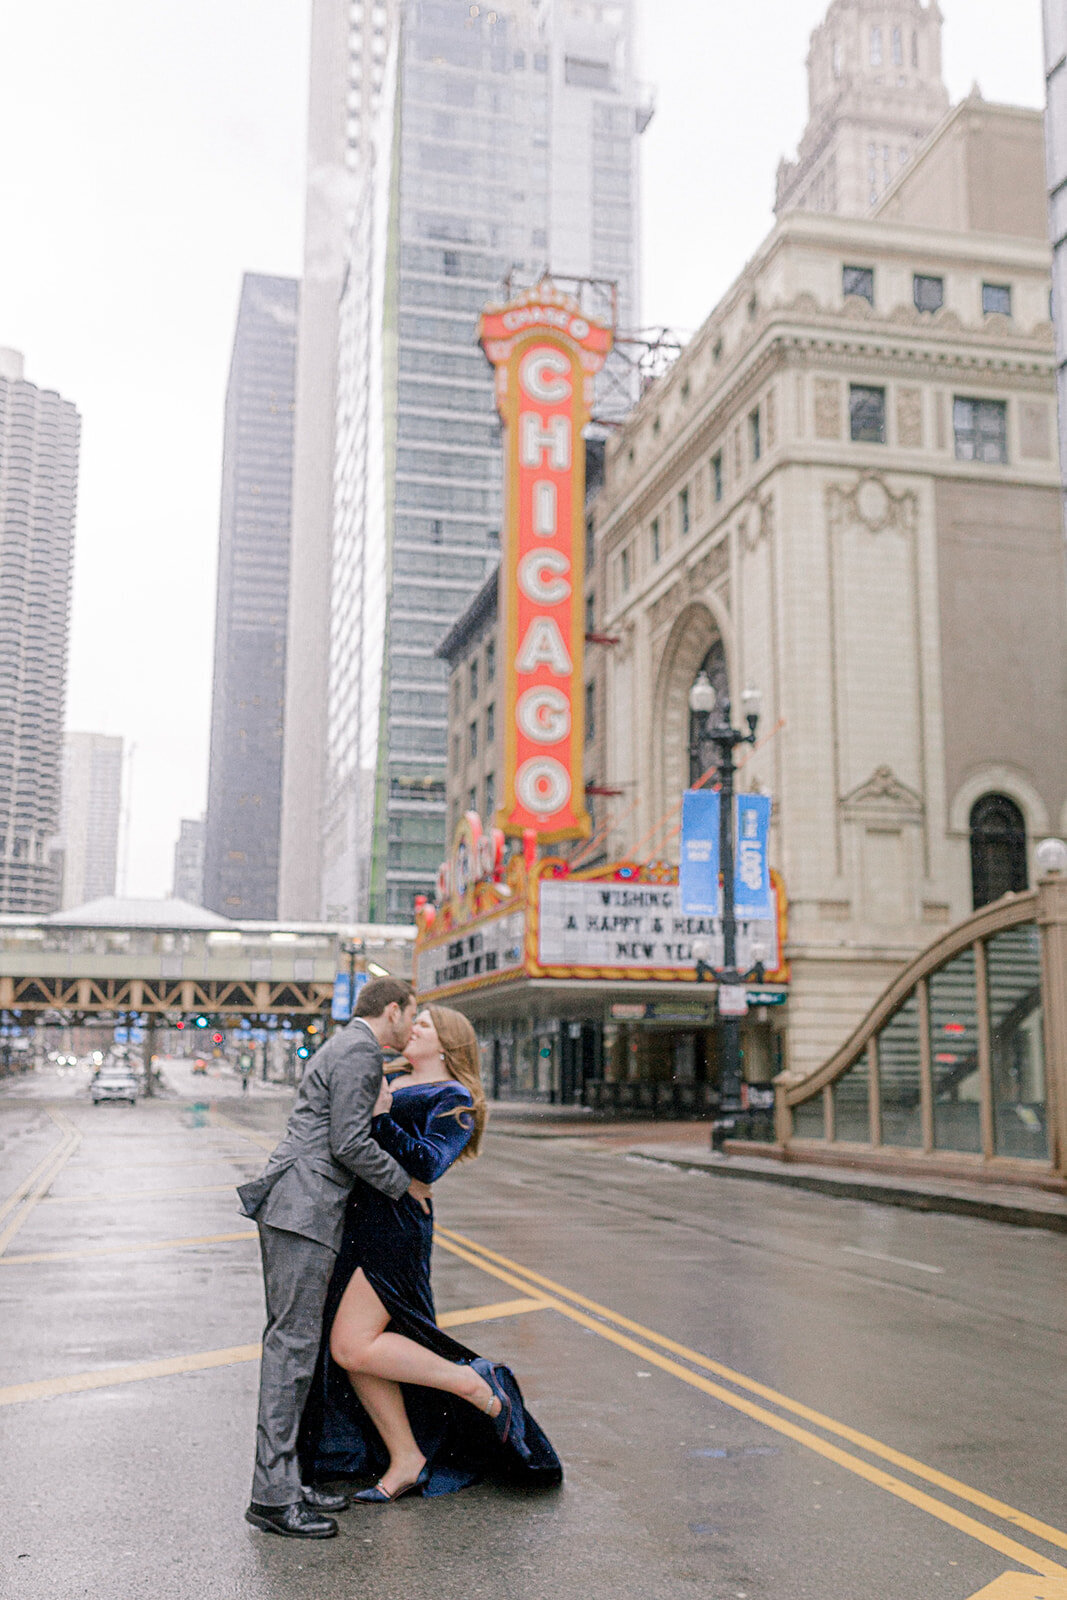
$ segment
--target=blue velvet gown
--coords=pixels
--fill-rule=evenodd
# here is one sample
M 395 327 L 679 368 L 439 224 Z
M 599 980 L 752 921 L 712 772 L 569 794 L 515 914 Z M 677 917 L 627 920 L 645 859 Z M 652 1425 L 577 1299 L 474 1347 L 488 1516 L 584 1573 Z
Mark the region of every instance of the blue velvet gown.
M 327 1297 L 322 1347 L 301 1430 L 300 1451 L 304 1482 L 320 1482 L 345 1477 L 380 1477 L 389 1463 L 380 1436 L 356 1397 L 345 1373 L 329 1355 L 329 1335 L 338 1306 L 353 1273 L 360 1267 L 391 1316 L 388 1327 L 451 1361 L 469 1362 L 477 1355 L 438 1329 L 430 1280 L 433 1221 L 409 1194 L 395 1202 L 357 1178 L 346 1212 L 344 1235 Z M 553 1486 L 562 1480 L 562 1467 L 548 1439 L 524 1406 L 518 1385 L 508 1368 L 497 1367 L 497 1375 L 512 1397 L 513 1421 L 507 1446 L 499 1444 L 490 1420 L 465 1401 L 444 1392 L 413 1385 L 402 1386 L 412 1430 L 430 1469 L 425 1494 L 440 1495 L 463 1488 L 489 1475 L 530 1487 Z M 461 1113 L 473 1103 L 468 1091 L 456 1082 L 395 1086 L 391 1114 L 373 1119 L 373 1136 L 414 1178 L 435 1183 L 462 1153 L 473 1131 L 472 1118 Z

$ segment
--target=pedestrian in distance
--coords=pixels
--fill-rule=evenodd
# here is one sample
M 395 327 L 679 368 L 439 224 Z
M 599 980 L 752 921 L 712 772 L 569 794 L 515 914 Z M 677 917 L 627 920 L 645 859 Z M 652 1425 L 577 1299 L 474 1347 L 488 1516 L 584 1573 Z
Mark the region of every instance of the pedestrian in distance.
M 528 1489 L 559 1484 L 563 1471 L 551 1444 L 526 1408 L 514 1374 L 453 1340 L 437 1326 L 430 1277 L 433 1221 L 406 1193 L 395 1198 L 357 1178 L 346 1211 L 342 1241 L 327 1299 L 321 1352 L 301 1432 L 301 1460 L 306 1483 L 360 1475 L 377 1481 L 354 1495 L 356 1503 L 385 1505 L 409 1494 L 443 1495 L 491 1474 Z M 405 1053 L 411 1071 L 381 1088 L 375 1108 L 373 1136 L 408 1171 L 432 1185 L 455 1163 L 478 1155 L 487 1117 L 476 1034 L 469 1021 L 455 1010 L 430 1005 L 417 1016 Z
M 416 1008 L 411 984 L 387 977 L 367 983 L 360 992 L 353 1021 L 333 1036 L 309 1061 L 284 1134 L 259 1178 L 237 1188 L 243 1212 L 256 1221 L 260 1238 L 267 1312 L 261 1367 L 254 1477 L 247 1520 L 260 1529 L 293 1538 L 328 1538 L 338 1533 L 337 1523 L 327 1512 L 346 1509 L 348 1497 L 326 1495 L 302 1484 L 297 1454 L 298 1429 L 318 1355 L 326 1296 L 342 1235 L 346 1203 L 354 1183 L 395 1200 L 407 1194 L 413 1206 L 428 1206 L 429 1186 L 414 1178 L 371 1134 L 371 1119 L 382 1083 L 383 1045 L 402 1050 L 409 1037 Z

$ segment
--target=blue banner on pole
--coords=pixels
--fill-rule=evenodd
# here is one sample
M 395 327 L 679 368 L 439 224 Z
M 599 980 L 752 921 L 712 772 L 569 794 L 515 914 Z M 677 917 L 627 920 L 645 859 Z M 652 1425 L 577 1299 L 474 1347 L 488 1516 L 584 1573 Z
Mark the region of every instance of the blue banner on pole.
M 331 1020 L 344 1022 L 350 1018 L 352 1011 L 351 981 L 348 972 L 337 974 L 334 981 L 331 1008 Z
M 683 796 L 679 886 L 682 913 L 688 916 L 715 917 L 721 914 L 721 894 L 719 882 L 720 862 L 720 798 L 718 792 L 705 789 L 686 790 Z
M 358 972 L 353 975 L 346 973 L 339 973 L 335 976 L 331 1006 L 331 1018 L 335 1021 L 348 1021 L 353 1014 L 356 997 L 359 991 L 368 981 L 369 975 L 365 972 Z
M 772 920 L 775 914 L 774 900 L 772 895 L 768 853 L 771 797 L 760 794 L 745 794 L 736 796 L 736 836 L 735 911 L 739 921 Z

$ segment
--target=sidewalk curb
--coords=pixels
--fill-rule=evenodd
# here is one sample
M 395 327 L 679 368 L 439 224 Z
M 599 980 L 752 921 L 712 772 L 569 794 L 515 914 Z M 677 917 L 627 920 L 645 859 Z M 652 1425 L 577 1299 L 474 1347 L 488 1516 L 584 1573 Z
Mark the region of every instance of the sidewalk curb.
M 1062 1213 L 956 1194 L 923 1191 L 867 1181 L 858 1176 L 842 1179 L 792 1172 L 786 1169 L 780 1172 L 757 1170 L 728 1164 L 729 1156 L 721 1164 L 653 1153 L 645 1147 L 630 1147 L 621 1153 L 647 1162 L 714 1176 L 776 1184 L 834 1197 L 860 1200 L 917 1211 L 961 1215 L 1003 1224 L 1067 1233 L 1067 1212 Z

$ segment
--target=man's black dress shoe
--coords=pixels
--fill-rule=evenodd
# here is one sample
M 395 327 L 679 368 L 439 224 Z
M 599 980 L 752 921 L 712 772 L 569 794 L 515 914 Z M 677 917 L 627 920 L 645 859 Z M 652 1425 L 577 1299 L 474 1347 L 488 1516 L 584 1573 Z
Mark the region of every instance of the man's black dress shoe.
M 331 1513 L 339 1513 L 349 1509 L 350 1497 L 343 1493 L 334 1493 L 311 1486 L 304 1486 L 302 1490 L 304 1504 L 320 1512 Z
M 338 1535 L 338 1525 L 332 1517 L 324 1516 L 302 1500 L 285 1506 L 268 1506 L 252 1502 L 245 1513 L 246 1520 L 260 1529 L 287 1537 L 309 1539 L 324 1539 Z

